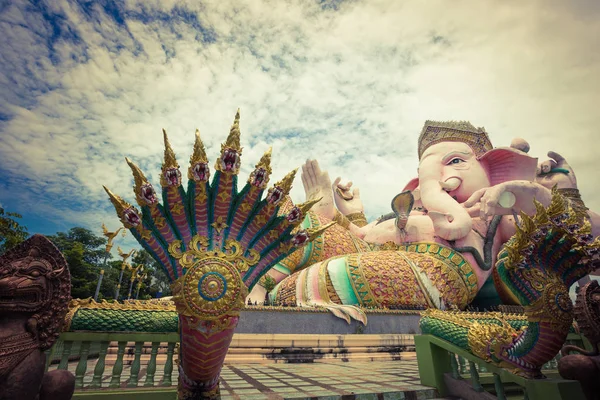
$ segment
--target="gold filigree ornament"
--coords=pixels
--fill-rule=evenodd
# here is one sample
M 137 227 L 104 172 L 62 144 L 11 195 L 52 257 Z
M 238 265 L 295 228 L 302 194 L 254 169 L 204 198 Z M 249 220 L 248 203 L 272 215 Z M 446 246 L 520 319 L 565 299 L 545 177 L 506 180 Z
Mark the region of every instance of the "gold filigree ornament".
M 220 257 L 206 257 L 197 261 L 187 272 L 184 276 L 178 279 L 178 291 L 174 295 L 173 299 L 179 314 L 210 321 L 215 320 L 225 315 L 239 315 L 239 311 L 244 305 L 244 301 L 248 292 L 236 267 L 230 262 Z
M 196 317 L 206 320 L 215 320 L 225 315 L 239 315 L 239 311 L 244 305 L 248 291 L 240 276 L 261 259 L 259 253 L 253 250 L 249 250 L 246 256 L 244 246 L 234 240 L 226 240 L 223 250 L 208 250 L 209 242 L 207 238 L 197 235 L 192 238 L 189 244 L 189 249 L 184 252 L 181 251 L 181 241 L 173 242 L 169 247 L 170 254 L 177 259 L 186 273 L 171 285 L 174 293 L 173 299 L 179 314 Z
M 528 307 L 525 312 L 530 322 L 536 322 L 550 324 L 555 326 L 557 330 L 564 329 L 569 329 L 573 321 L 573 305 L 568 293 L 568 288 L 556 278 L 551 281 L 545 281 L 542 296 Z
M 518 334 L 517 330 L 511 327 L 503 317 L 499 316 L 493 318 L 500 322 L 500 325 L 496 324 L 473 322 L 467 333 L 468 343 L 472 353 L 488 362 L 497 362 L 491 358 L 492 355 L 499 356 L 503 346 L 507 346 L 511 344 L 514 337 Z

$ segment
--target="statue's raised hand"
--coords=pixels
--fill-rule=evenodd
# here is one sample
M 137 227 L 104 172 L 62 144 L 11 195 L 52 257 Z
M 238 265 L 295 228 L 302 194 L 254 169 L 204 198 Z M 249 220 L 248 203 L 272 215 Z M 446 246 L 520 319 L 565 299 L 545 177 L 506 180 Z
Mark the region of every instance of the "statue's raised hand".
M 362 201 L 360 197 L 360 192 L 358 188 L 351 190 L 352 186 L 352 181 L 345 184 L 341 184 L 341 178 L 339 177 L 333 182 L 332 188 L 334 196 L 335 204 L 338 209 L 343 215 L 347 215 L 360 212 L 364 212 L 364 209 Z
M 301 176 L 305 191 L 306 201 L 320 199 L 322 200 L 312 207 L 312 211 L 313 211 L 329 219 L 333 219 L 336 211 L 334 203 L 333 194 L 331 187 L 331 181 L 327 172 L 321 170 L 317 160 L 307 160 L 302 167 L 302 172 Z
M 577 181 L 573 170 L 564 158 L 556 152 L 551 151 L 547 154 L 550 159 L 540 163 L 537 168 L 535 182 L 549 189 L 557 185 L 558 189 L 569 188 L 577 189 Z

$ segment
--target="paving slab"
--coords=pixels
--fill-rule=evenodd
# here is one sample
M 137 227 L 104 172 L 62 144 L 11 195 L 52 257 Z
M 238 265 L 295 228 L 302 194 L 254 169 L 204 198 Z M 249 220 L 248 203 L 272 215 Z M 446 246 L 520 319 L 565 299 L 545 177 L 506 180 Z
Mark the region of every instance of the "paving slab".
M 224 365 L 221 377 L 221 393 L 223 398 L 235 400 L 252 399 L 288 399 L 292 400 L 307 399 L 325 400 L 330 398 L 347 400 L 356 399 L 407 399 L 432 399 L 438 396 L 435 389 L 421 385 L 415 360 L 397 361 L 332 363 L 273 364 Z M 130 377 L 131 365 L 124 365 L 121 380 L 121 388 L 126 390 Z M 89 386 L 93 376 L 95 360 L 90 360 L 84 380 L 84 387 Z M 102 379 L 102 388 L 107 388 L 111 379 L 111 368 L 107 368 Z M 158 365 L 154 380 L 156 386 L 163 384 L 162 366 Z M 146 370 L 143 366 L 140 371 L 138 387 L 142 387 L 145 381 Z M 174 369 L 171 381 L 176 384 L 178 370 Z M 69 363 L 69 370 L 75 373 L 76 363 Z

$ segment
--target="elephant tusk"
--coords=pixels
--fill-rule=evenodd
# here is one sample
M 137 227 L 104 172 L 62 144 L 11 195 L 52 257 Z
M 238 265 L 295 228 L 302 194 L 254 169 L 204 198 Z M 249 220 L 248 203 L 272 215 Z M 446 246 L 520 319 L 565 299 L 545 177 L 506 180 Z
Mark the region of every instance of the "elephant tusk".
M 414 201 L 417 201 L 421 199 L 420 190 L 421 189 L 416 189 L 412 191 L 412 193 Z
M 461 178 L 453 177 L 451 178 L 450 178 L 445 181 L 440 181 L 439 183 L 442 189 L 448 192 L 452 191 L 458 188 L 462 182 Z

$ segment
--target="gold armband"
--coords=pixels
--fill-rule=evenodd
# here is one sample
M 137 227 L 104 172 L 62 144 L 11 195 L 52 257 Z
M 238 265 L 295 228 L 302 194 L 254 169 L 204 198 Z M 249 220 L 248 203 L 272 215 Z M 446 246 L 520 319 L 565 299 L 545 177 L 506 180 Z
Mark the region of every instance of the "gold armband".
M 332 220 L 344 228 L 347 229 L 349 228 L 350 222 L 347 217 L 346 217 L 343 215 L 338 211 L 336 211 L 336 213 L 333 218 Z
M 568 199 L 572 207 L 576 214 L 581 215 L 586 218 L 588 209 L 581 198 L 580 194 L 578 189 L 568 188 L 564 188 L 562 189 L 558 189 L 558 192 Z
M 363 212 L 356 212 L 358 213 L 353 213 L 346 215 L 346 217 L 350 222 L 359 227 L 362 227 L 368 224 L 368 222 Z

